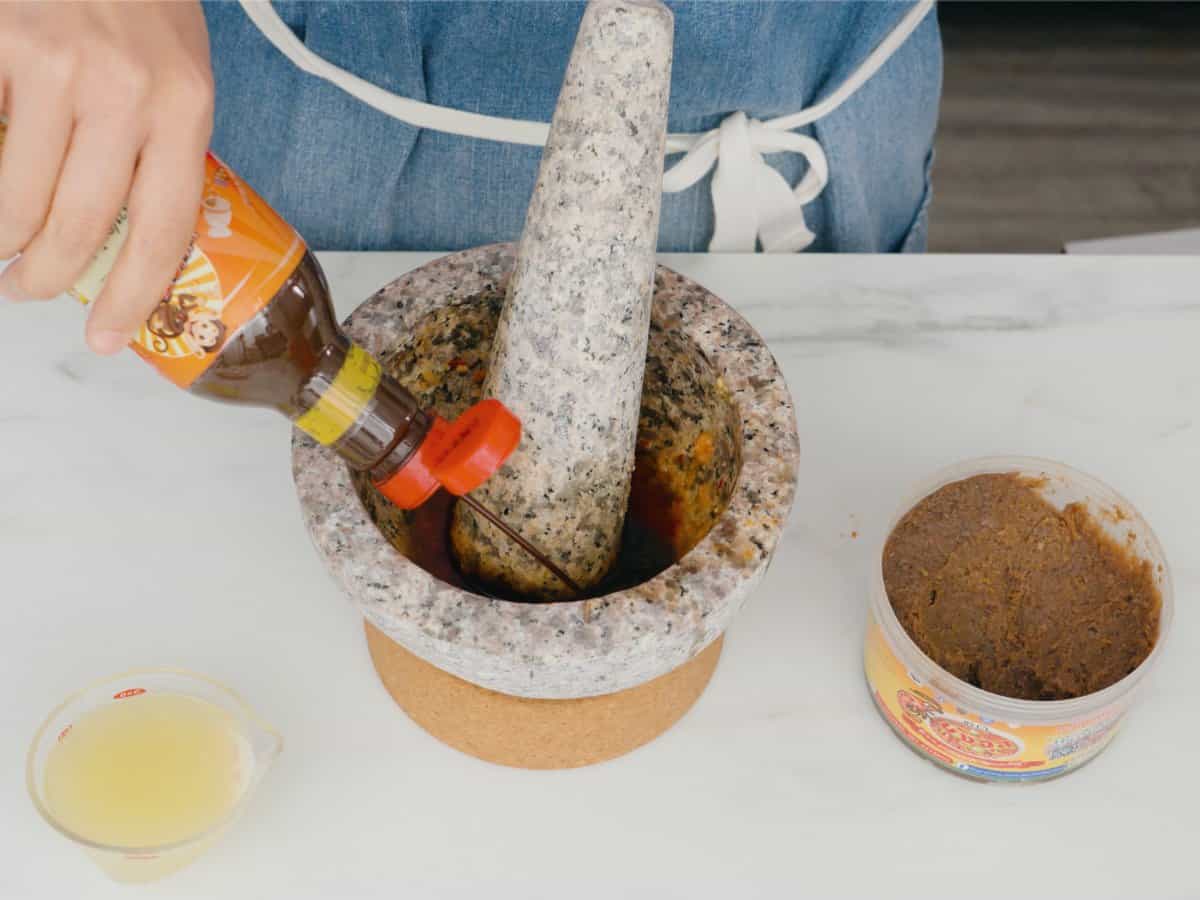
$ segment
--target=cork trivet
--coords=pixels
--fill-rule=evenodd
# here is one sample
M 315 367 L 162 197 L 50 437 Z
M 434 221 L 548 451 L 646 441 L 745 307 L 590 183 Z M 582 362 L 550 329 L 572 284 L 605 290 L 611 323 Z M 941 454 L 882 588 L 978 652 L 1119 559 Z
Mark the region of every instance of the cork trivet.
M 517 697 L 483 688 L 447 673 L 413 655 L 369 623 L 364 622 L 368 649 L 384 686 L 404 711 L 427 732 L 455 749 L 489 762 L 527 769 L 564 769 L 590 765 L 618 757 L 654 739 L 678 721 L 696 701 L 709 682 L 721 652 L 722 637 L 683 665 L 642 685 L 615 693 L 578 699 L 550 700 Z

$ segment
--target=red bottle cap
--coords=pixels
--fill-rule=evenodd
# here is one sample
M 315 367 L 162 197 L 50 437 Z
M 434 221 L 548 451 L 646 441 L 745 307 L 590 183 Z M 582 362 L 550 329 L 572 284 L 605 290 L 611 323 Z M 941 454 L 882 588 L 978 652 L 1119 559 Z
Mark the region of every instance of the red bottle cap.
M 497 471 L 517 447 L 521 436 L 520 421 L 496 399 L 486 399 L 468 409 L 453 424 L 437 417 L 422 443 L 403 466 L 390 478 L 375 486 L 392 502 L 403 509 L 414 509 L 422 505 L 441 487 L 458 496 L 468 493 L 481 485 Z

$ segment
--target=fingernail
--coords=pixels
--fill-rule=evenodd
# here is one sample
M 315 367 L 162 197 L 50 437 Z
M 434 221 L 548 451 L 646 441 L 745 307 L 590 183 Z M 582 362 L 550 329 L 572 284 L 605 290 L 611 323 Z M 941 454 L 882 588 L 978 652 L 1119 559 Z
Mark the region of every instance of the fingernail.
M 107 330 L 91 333 L 88 337 L 88 344 L 94 352 L 103 355 L 112 355 L 126 347 L 129 342 L 130 338 L 122 332 Z
M 13 283 L 8 278 L 0 277 L 0 300 L 17 303 L 31 300 L 32 298 Z

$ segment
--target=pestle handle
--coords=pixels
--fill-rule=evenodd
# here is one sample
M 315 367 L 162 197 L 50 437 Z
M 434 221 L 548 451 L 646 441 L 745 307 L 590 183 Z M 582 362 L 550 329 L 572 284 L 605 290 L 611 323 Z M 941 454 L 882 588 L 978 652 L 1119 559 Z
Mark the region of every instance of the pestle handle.
M 672 13 L 660 3 L 593 0 L 585 8 L 560 91 L 503 306 L 491 346 L 482 392 L 519 412 L 526 437 L 507 464 L 475 494 L 479 500 L 528 533 L 536 532 L 540 546 L 587 591 L 600 584 L 619 554 L 634 465 L 652 300 L 673 45 Z M 567 599 L 564 582 L 533 561 L 465 503 L 457 505 L 451 529 L 452 546 L 465 573 L 480 583 L 503 585 L 510 593 L 547 600 Z

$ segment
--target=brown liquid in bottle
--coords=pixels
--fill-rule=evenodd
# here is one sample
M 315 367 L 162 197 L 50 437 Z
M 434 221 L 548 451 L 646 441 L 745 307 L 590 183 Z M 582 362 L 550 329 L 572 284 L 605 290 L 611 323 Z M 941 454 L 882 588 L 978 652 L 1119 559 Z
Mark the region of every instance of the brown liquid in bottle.
M 327 285 L 319 264 L 307 251 L 293 272 L 268 304 L 227 341 L 209 368 L 191 385 L 192 392 L 222 401 L 271 407 L 296 421 L 338 388 L 337 381 L 353 345 L 335 324 Z M 388 375 L 380 372 L 377 388 L 344 434 L 329 446 L 356 469 L 368 471 L 375 482 L 383 481 L 396 472 L 425 437 L 432 419 L 418 407 L 415 398 Z

